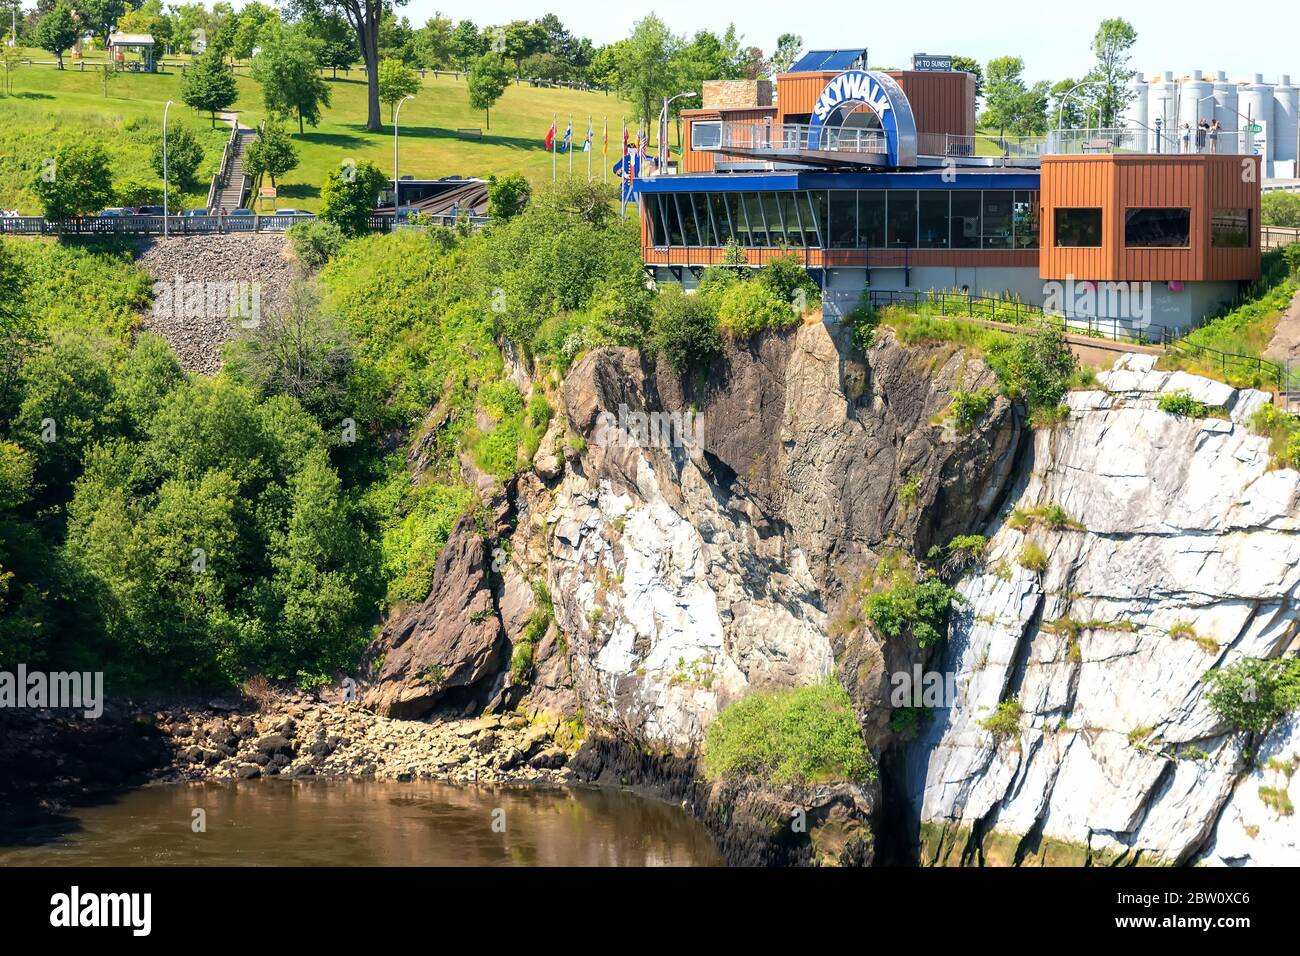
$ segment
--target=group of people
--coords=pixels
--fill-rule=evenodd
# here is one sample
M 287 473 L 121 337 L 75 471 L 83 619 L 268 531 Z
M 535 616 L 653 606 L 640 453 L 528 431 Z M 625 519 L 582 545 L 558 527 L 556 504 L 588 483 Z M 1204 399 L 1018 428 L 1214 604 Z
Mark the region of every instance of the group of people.
M 1218 139 L 1221 127 L 1217 118 L 1212 121 L 1201 118 L 1194 131 L 1188 122 L 1183 122 L 1181 129 L 1181 152 L 1186 153 L 1194 152 L 1199 153 L 1204 152 L 1208 141 L 1210 153 L 1217 153 Z

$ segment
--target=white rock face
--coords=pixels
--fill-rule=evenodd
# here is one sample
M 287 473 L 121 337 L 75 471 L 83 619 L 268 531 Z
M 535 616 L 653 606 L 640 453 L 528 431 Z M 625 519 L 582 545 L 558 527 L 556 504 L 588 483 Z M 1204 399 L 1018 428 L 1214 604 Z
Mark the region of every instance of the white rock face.
M 650 740 L 678 746 L 697 743 L 719 708 L 751 686 L 794 686 L 816 682 L 831 671 L 833 660 L 815 584 L 799 554 L 766 554 L 755 533 L 719 507 L 706 483 L 689 461 L 672 479 L 679 502 L 668 504 L 649 459 L 634 449 L 635 488 L 616 488 L 608 478 L 593 485 L 577 473 L 567 476 L 549 518 L 554 524 L 550 560 L 551 589 L 560 628 L 582 644 L 585 652 L 574 655 L 575 679 L 584 706 L 596 717 Z M 766 594 L 752 593 L 755 580 L 765 581 Z
M 907 784 L 915 813 L 923 825 L 923 862 L 1085 862 L 1185 862 L 1198 857 L 1221 863 L 1300 863 L 1300 833 L 1293 817 L 1277 814 L 1258 799 L 1259 785 L 1297 789 L 1280 770 L 1250 770 L 1243 756 L 1247 737 L 1220 722 L 1204 701 L 1206 671 L 1244 656 L 1271 657 L 1295 649 L 1300 578 L 1300 476 L 1293 470 L 1269 470 L 1268 441 L 1251 433 L 1245 421 L 1268 397 L 1182 373 L 1157 372 L 1153 357 L 1130 355 L 1100 378 L 1104 390 L 1072 393 L 1068 423 L 1036 434 L 1031 461 L 1010 497 L 1007 513 L 1059 505 L 1081 529 L 1031 519 L 1018 530 L 1002 519 L 994 528 L 984 569 L 959 584 L 966 603 L 955 617 L 941 669 L 957 673 L 959 701 L 925 725 L 906 762 Z M 1227 418 L 1183 419 L 1157 409 L 1158 394 L 1180 390 L 1227 411 Z M 1286 761 L 1300 752 L 1300 735 L 1292 721 L 1272 732 L 1259 756 Z M 1020 702 L 1019 732 L 998 742 L 982 722 L 1012 696 Z M 1017 563 L 1031 542 L 1046 552 L 1046 568 L 1039 573 Z

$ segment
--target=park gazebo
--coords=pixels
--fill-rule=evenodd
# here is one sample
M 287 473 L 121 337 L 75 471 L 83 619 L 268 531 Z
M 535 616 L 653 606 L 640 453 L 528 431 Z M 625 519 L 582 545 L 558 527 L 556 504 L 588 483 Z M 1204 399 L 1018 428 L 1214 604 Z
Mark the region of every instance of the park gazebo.
M 150 34 L 135 34 L 113 33 L 108 38 L 108 52 L 110 60 L 121 69 L 139 70 L 145 72 L 155 72 L 154 49 L 155 39 Z M 133 51 L 141 53 L 141 61 L 132 61 L 128 67 L 126 57 L 127 53 Z

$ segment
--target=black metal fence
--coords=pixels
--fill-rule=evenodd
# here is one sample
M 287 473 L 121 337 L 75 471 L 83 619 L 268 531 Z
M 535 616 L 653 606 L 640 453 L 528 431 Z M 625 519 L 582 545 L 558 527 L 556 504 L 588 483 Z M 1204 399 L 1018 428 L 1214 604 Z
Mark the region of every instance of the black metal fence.
M 0 235 L 24 236 L 187 235 L 259 233 L 283 233 L 295 224 L 316 221 L 316 216 L 308 214 L 284 215 L 252 215 L 163 216 L 139 215 L 70 218 L 62 220 L 48 220 L 41 217 L 0 217 Z M 398 222 L 397 229 L 419 229 L 434 226 L 453 227 L 465 222 L 470 228 L 480 228 L 489 221 L 486 216 L 425 216 Z M 389 215 L 371 215 L 367 222 L 368 231 L 387 232 L 394 229 L 394 216 Z

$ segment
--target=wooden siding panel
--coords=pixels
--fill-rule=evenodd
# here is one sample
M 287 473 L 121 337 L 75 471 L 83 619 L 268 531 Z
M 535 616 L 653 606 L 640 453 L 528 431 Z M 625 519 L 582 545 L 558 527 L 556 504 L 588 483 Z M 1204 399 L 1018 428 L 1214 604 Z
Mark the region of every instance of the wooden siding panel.
M 888 75 L 894 78 L 902 88 L 912 108 L 919 133 L 949 134 L 972 137 L 975 133 L 975 81 L 972 74 L 957 72 L 890 71 Z

